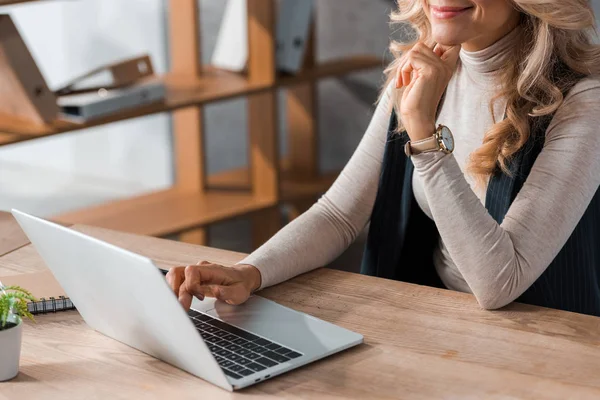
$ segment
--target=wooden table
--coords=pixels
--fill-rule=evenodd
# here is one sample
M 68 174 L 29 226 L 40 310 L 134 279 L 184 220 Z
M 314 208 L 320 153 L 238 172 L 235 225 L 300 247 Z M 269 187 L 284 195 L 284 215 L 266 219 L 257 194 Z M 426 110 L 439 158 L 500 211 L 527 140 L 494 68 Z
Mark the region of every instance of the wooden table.
M 0 399 L 123 399 L 127 398 L 212 399 L 280 397 L 301 398 L 391 398 L 502 399 L 526 398 L 539 399 L 600 399 L 600 319 L 581 315 L 515 304 L 501 311 L 490 312 L 481 310 L 472 296 L 325 269 L 321 269 L 264 291 L 260 294 L 285 305 L 361 333 L 365 336 L 365 344 L 235 394 L 229 393 L 91 330 L 75 311 L 37 317 L 37 323 L 25 326 L 20 375 L 13 381 L 0 384 Z M 242 254 L 81 226 L 75 226 L 79 230 L 150 257 L 162 266 L 194 263 L 202 258 L 229 265 L 241 260 Z M 43 264 L 31 246 L 25 246 L 15 240 L 15 250 L 0 257 L 0 276 L 44 269 Z M 3 215 L 1 221 L 0 243 L 6 243 L 8 235 L 17 235 L 13 223 Z

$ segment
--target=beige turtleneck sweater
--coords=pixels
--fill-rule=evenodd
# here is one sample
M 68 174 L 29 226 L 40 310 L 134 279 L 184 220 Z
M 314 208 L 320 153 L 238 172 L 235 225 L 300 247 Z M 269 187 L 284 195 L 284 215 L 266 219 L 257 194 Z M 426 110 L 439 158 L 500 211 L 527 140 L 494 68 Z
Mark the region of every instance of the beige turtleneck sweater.
M 474 193 L 474 181 L 463 173 L 470 154 L 481 145 L 485 133 L 493 123 L 489 103 L 497 87 L 494 71 L 507 61 L 508 51 L 519 35 L 517 29 L 491 46 L 479 52 L 461 52 L 457 69 L 449 84 L 437 122 L 448 126 L 455 136 L 456 148 L 453 154 L 427 153 L 412 157 L 416 170 L 413 180 L 415 198 L 426 214 L 435 221 L 440 235 L 439 243 L 433 255 L 436 268 L 444 284 L 450 289 L 473 293 L 484 308 L 502 307 L 519 297 L 547 268 L 573 231 L 600 184 L 600 78 L 588 78 L 578 83 L 571 91 L 554 117 L 547 131 L 545 145 L 524 186 L 510 208 L 502 224 L 495 223 L 484 207 L 485 188 Z M 273 285 L 329 263 L 341 254 L 356 238 L 368 222 L 375 200 L 391 112 L 394 87 L 390 86 L 386 91 L 358 148 L 332 187 L 310 210 L 286 226 L 270 240 L 241 262 L 258 268 L 262 276 L 262 287 Z M 495 108 L 496 119 L 502 119 L 505 105 L 500 101 Z

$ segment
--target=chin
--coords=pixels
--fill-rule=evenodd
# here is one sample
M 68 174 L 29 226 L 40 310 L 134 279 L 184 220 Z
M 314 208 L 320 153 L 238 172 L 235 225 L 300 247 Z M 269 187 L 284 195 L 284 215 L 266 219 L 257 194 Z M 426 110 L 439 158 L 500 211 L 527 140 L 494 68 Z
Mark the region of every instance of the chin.
M 447 46 L 451 46 L 460 45 L 466 41 L 463 33 L 465 29 L 458 27 L 457 28 L 451 27 L 435 27 L 433 30 L 432 35 L 435 42 Z

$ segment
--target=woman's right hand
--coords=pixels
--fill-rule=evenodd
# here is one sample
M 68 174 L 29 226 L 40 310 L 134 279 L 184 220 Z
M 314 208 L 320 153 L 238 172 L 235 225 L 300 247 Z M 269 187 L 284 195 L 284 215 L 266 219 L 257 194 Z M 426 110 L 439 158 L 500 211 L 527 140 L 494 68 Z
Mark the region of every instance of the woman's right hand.
M 216 298 L 229 304 L 236 305 L 244 303 L 261 284 L 261 275 L 257 268 L 249 265 L 237 265 L 233 267 L 226 267 L 204 261 L 194 265 L 170 268 L 166 276 L 167 281 L 178 297 L 179 301 L 187 311 L 190 307 L 194 296 L 202 300 L 207 296 Z

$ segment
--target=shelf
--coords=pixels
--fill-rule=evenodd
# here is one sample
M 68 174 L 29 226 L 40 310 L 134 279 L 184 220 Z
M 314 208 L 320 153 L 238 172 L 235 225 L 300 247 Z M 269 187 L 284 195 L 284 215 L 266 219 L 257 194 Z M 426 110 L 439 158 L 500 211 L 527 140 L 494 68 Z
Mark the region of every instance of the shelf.
M 322 194 L 328 190 L 339 175 L 339 172 L 335 172 L 323 174 L 315 178 L 307 179 L 302 179 L 291 177 L 288 171 L 286 163 L 282 162 L 281 170 L 282 174 L 280 187 L 281 193 L 281 200 L 284 202 L 309 199 L 313 198 Z M 211 175 L 207 178 L 208 184 L 208 188 L 212 190 L 232 191 L 241 192 L 251 190 L 250 174 L 248 168 L 238 168 Z
M 0 132 L 17 135 L 4 140 L 0 144 L 7 144 L 72 131 L 174 110 L 185 107 L 230 99 L 235 97 L 253 94 L 281 87 L 290 86 L 319 79 L 338 76 L 371 68 L 382 66 L 381 59 L 371 56 L 356 56 L 325 63 L 295 76 L 283 76 L 273 85 L 258 84 L 250 82 L 242 75 L 208 67 L 201 78 L 192 78 L 167 74 L 162 78 L 167 87 L 167 96 L 164 102 L 133 109 L 83 123 L 78 123 L 62 119 L 46 125 L 35 124 L 5 116 L 0 116 Z
M 175 189 L 170 189 L 144 195 L 137 197 L 113 202 L 56 216 L 53 219 L 63 223 L 73 224 L 78 223 L 120 231 L 144 235 L 157 236 L 165 236 L 223 220 L 240 216 L 271 207 L 276 204 L 271 200 L 254 197 L 250 194 L 237 193 L 209 192 L 205 194 L 189 192 L 181 192 Z
M 366 70 L 378 67 L 382 69 L 385 67 L 383 58 L 365 55 L 362 56 L 358 55 L 334 60 L 321 63 L 316 67 L 303 71 L 297 75 L 293 75 L 281 76 L 277 82 L 277 86 L 284 87 L 316 80 L 346 75 L 354 72 Z
M 0 6 L 3 6 L 16 4 L 27 3 L 36 1 L 40 1 L 38 0 L 0 0 Z
M 172 110 L 192 105 L 198 105 L 210 102 L 223 100 L 245 94 L 250 94 L 268 88 L 264 85 L 253 84 L 240 75 L 216 69 L 210 69 L 200 78 L 191 78 L 172 75 L 166 75 L 161 77 L 167 88 L 166 99 L 162 102 L 128 110 L 105 117 L 95 119 L 82 123 L 61 119 L 46 125 L 27 123 L 21 120 L 0 115 L 0 131 L 34 137 L 40 137 L 82 129 Z
M 55 216 L 53 219 L 61 223 L 70 224 L 78 223 L 137 234 L 156 236 L 165 236 L 223 220 L 245 215 L 277 205 L 273 200 L 254 197 L 250 192 L 250 180 L 248 168 L 241 168 L 212 175 L 208 178 L 209 189 L 206 195 L 190 192 L 183 192 L 173 189 L 156 192 L 129 199 L 120 200 Z M 309 199 L 325 192 L 337 177 L 338 173 L 330 173 L 309 181 L 289 178 L 284 171 L 281 184 L 282 201 L 289 201 Z

